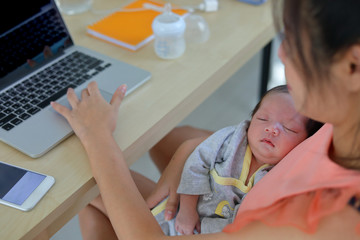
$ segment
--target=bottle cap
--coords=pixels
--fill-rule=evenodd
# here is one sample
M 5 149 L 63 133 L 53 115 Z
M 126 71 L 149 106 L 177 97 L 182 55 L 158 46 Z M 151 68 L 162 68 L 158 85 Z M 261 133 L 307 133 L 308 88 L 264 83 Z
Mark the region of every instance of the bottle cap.
M 157 16 L 154 20 L 152 24 L 152 27 L 154 34 L 162 36 L 173 35 L 183 34 L 185 30 L 186 26 L 185 22 L 182 17 L 172 12 L 171 11 L 171 7 L 170 3 L 166 3 L 165 6 L 165 12 Z

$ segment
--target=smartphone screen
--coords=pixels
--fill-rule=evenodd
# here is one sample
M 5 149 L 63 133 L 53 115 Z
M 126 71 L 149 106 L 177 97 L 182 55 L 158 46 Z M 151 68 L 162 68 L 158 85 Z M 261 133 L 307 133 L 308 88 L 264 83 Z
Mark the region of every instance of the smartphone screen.
M 35 190 L 39 191 L 37 188 L 43 184 L 44 180 L 48 178 L 49 176 L 38 173 L 0 162 L 0 199 L 9 203 L 8 205 L 17 207 L 23 210 L 29 210 L 20 208 L 32 194 L 34 194 Z M 31 204 L 33 208 L 36 203 L 42 196 L 39 196 L 36 202 Z M 41 191 L 44 195 L 48 189 L 52 184 L 45 189 L 47 190 Z M 39 194 L 35 194 L 38 196 Z

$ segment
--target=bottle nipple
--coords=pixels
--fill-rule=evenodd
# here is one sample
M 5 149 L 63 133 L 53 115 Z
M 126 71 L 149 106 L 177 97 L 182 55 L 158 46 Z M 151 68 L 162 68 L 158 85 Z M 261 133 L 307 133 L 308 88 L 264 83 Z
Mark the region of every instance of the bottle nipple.
M 164 13 L 168 13 L 167 14 L 171 13 L 171 3 L 165 3 L 164 8 Z

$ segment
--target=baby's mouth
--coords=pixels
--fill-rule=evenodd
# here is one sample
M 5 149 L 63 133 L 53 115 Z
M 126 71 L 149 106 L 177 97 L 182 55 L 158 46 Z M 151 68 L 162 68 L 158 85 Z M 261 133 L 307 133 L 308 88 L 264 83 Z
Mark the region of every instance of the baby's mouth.
M 275 145 L 268 139 L 265 138 L 263 139 L 259 142 L 263 142 L 273 147 L 275 147 Z

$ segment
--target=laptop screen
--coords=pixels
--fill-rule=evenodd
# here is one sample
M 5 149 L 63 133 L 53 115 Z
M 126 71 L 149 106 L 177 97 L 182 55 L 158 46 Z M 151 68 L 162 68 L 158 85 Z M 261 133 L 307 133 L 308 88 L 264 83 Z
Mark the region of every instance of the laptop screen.
M 10 0 L 3 3 L 3 10 L 8 14 L 2 14 L 1 18 L 0 33 L 0 90 L 11 84 L 32 71 L 42 66 L 61 54 L 65 48 L 73 45 L 71 38 L 56 6 L 52 0 L 38 0 L 32 1 L 24 0 L 18 1 Z

